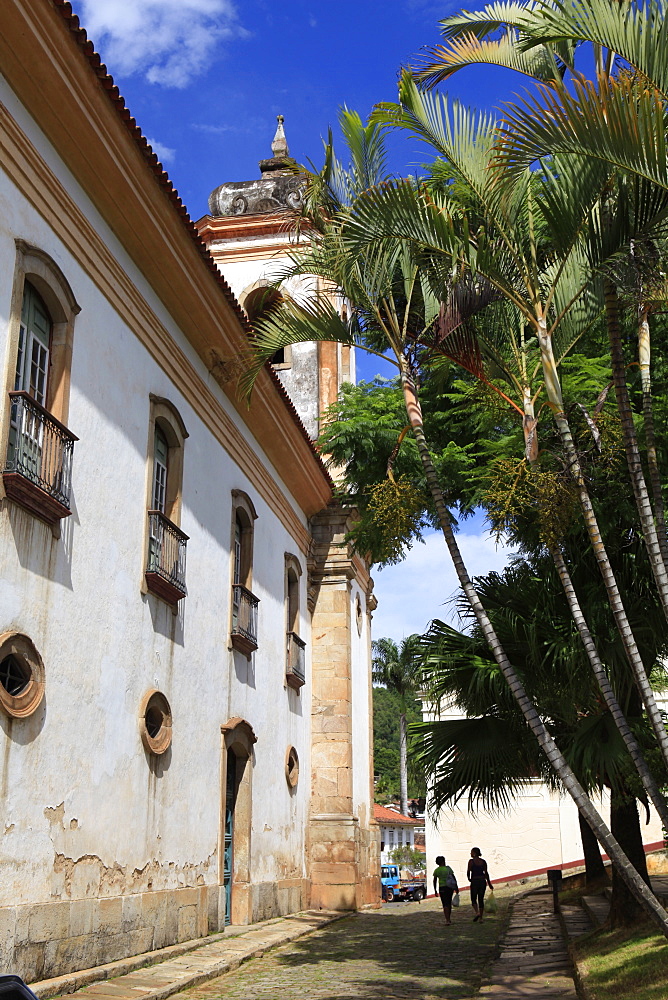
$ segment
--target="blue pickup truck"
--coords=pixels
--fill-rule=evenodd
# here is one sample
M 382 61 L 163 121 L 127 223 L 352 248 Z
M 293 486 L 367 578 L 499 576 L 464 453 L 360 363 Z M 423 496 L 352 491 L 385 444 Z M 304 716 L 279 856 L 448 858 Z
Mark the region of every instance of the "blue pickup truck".
M 420 901 L 427 896 L 427 888 L 425 879 L 416 877 L 401 878 L 398 864 L 381 865 L 381 887 L 383 900 L 390 902 L 397 899 Z

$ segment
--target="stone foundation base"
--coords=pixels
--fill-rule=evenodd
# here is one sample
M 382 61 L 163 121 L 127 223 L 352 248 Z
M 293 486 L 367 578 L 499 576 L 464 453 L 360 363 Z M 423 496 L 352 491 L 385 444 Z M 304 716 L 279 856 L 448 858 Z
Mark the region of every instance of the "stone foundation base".
M 251 886 L 252 902 L 252 909 L 251 922 L 255 923 L 264 920 L 297 912 L 306 908 L 308 896 L 308 884 L 306 880 L 298 879 L 288 879 L 271 882 L 256 884 Z
M 358 818 L 342 815 L 312 815 L 310 819 L 310 834 L 311 880 L 310 907 L 314 909 L 353 910 L 380 904 L 381 895 L 379 869 L 380 842 L 378 827 L 361 830 Z
M 19 975 L 29 983 L 70 973 L 206 936 L 224 929 L 224 890 L 218 885 L 155 891 L 101 898 L 68 900 L 0 907 L 0 971 Z M 307 886 L 302 878 L 244 886 L 243 894 L 250 905 L 244 907 L 244 918 L 234 922 L 249 923 L 283 915 L 304 909 L 307 897 Z

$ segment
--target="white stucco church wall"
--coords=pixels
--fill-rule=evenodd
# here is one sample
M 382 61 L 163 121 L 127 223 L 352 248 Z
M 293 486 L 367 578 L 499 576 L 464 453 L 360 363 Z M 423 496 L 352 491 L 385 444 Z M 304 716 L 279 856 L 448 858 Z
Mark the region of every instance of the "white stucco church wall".
M 127 118 L 110 82 L 67 9 L 48 0 L 10 0 L 0 39 L 0 140 L 8 155 L 0 172 L 0 453 L 0 783 L 4 823 L 0 847 L 0 962 L 30 982 L 219 931 L 227 922 L 244 923 L 310 906 L 314 891 L 331 906 L 363 906 L 380 898 L 371 852 L 368 633 L 372 599 L 368 569 L 344 548 L 314 543 L 314 526 L 331 521 L 331 482 L 275 379 L 264 371 L 250 411 L 220 375 L 216 359 L 243 350 L 245 320 L 176 202 L 168 181 Z M 311 847 L 317 775 L 312 768 L 315 708 L 328 681 L 314 669 L 314 649 L 336 633 L 336 669 L 348 685 L 338 778 L 342 795 L 330 804 L 344 817 L 346 865 L 315 868 Z M 333 558 L 346 602 L 321 612 Z M 166 441 L 164 504 L 154 512 L 158 473 L 158 429 Z M 26 311 L 32 302 L 46 315 L 49 328 L 42 348 Z M 243 633 L 235 604 L 257 598 L 257 620 Z M 70 489 L 68 464 L 48 450 L 74 434 Z M 26 54 L 38 47 L 44 55 L 37 75 Z M 297 645 L 303 643 L 303 663 L 289 660 Z M 359 596 L 361 630 L 351 608 Z M 324 622 L 315 639 L 312 617 Z M 243 512 L 243 538 L 234 533 Z M 17 368 L 31 376 L 17 384 Z

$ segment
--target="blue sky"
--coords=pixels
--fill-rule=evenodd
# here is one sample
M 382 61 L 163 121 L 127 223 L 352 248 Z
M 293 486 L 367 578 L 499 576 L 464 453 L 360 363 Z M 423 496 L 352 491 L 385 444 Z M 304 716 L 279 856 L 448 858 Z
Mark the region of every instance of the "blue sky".
M 334 4 L 315 0 L 153 0 L 74 0 L 73 5 L 146 136 L 153 141 L 193 218 L 206 214 L 209 191 L 224 181 L 250 179 L 258 175 L 257 161 L 269 155 L 277 114 L 283 113 L 291 152 L 299 161 L 321 163 L 321 138 L 336 121 L 338 107 L 345 104 L 366 116 L 376 102 L 395 99 L 398 68 L 414 61 L 423 47 L 439 43 L 438 19 L 459 8 L 457 4 L 430 0 L 339 0 Z M 492 106 L 518 84 L 509 74 L 485 68 L 467 71 L 453 80 L 449 92 L 469 104 Z M 422 163 L 423 156 L 416 142 L 394 143 L 392 168 L 398 173 Z
M 161 159 L 194 220 L 206 214 L 208 194 L 222 182 L 258 177 L 257 161 L 268 156 L 278 113 L 283 114 L 291 154 L 300 162 L 322 163 L 322 139 L 336 122 L 338 108 L 344 104 L 366 116 L 376 102 L 395 99 L 399 67 L 414 62 L 423 47 L 439 43 L 438 19 L 458 9 L 459 4 L 426 0 L 338 0 L 337 4 L 314 0 L 98 0 L 73 0 L 73 6 L 142 130 Z M 458 586 L 440 535 L 430 535 L 424 545 L 416 545 L 404 564 L 375 574 L 379 608 L 374 617 L 374 636 L 402 637 L 425 628 L 432 617 L 451 617 L 450 599 Z M 521 81 L 503 71 L 479 67 L 459 74 L 448 86 L 449 94 L 467 104 L 490 108 L 522 89 Z M 464 524 L 459 539 L 471 576 L 500 568 L 508 557 L 486 533 L 480 517 Z M 395 139 L 391 145 L 391 169 L 398 174 L 414 171 L 427 157 L 416 141 Z M 364 359 L 358 355 L 358 372 L 369 378 L 380 369 L 377 359 Z
M 258 161 L 271 155 L 270 145 L 276 126 L 276 114 L 283 114 L 291 153 L 299 162 L 322 164 L 322 143 L 329 126 L 336 128 L 338 109 L 344 104 L 366 117 L 377 102 L 395 99 L 399 67 L 416 63 L 422 50 L 440 42 L 439 19 L 460 8 L 458 3 L 429 0 L 338 0 L 337 4 L 311 0 L 92 0 L 73 0 L 73 7 L 116 82 L 138 124 L 161 159 L 194 220 L 207 213 L 207 196 L 221 183 L 258 177 Z M 519 79 L 506 71 L 481 66 L 458 74 L 448 86 L 449 96 L 475 106 L 496 107 L 513 92 L 522 89 Z M 398 135 L 389 138 L 392 171 L 399 175 L 418 170 L 429 154 L 417 141 Z M 360 377 L 370 378 L 383 368 L 374 358 L 357 357 Z

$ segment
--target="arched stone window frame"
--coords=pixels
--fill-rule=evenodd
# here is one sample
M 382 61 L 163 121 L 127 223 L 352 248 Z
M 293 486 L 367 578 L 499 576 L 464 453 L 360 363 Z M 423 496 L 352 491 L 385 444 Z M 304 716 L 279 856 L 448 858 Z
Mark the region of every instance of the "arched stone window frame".
M 253 728 L 248 721 L 240 717 L 233 717 L 221 726 L 222 745 L 220 778 L 221 786 L 221 809 L 219 835 L 219 886 L 224 885 L 224 855 L 226 784 L 228 754 L 233 753 L 236 759 L 236 792 L 234 816 L 231 909 L 231 924 L 246 924 L 250 922 L 252 913 L 252 900 L 250 867 L 252 816 L 252 778 L 254 759 L 254 746 L 257 741 Z
M 274 292 L 276 298 L 273 300 L 283 301 L 288 297 L 284 291 L 280 291 L 273 286 L 271 282 L 267 280 L 259 279 L 244 289 L 240 296 L 240 303 L 246 313 L 251 324 L 258 317 L 253 315 L 252 302 L 257 293 L 264 290 L 269 293 Z M 276 371 L 287 370 L 291 368 L 293 363 L 292 352 L 292 345 L 286 345 L 283 349 L 283 361 L 276 363 L 272 362 L 272 366 Z
M 184 449 L 185 441 L 189 436 L 182 418 L 177 408 L 169 399 L 150 393 L 150 408 L 149 430 L 147 452 L 147 507 L 151 507 L 153 492 L 153 480 L 155 461 L 155 428 L 159 427 L 167 441 L 169 451 L 165 509 L 164 514 L 179 527 L 181 518 L 183 475 Z
M 68 280 L 55 260 L 46 251 L 17 238 L 15 270 L 9 320 L 7 354 L 5 366 L 5 397 L 13 389 L 21 321 L 21 314 L 26 281 L 32 285 L 44 301 L 52 322 L 49 374 L 47 385 L 46 408 L 57 420 L 66 425 L 69 417 L 70 383 L 75 321 L 80 309 Z M 7 401 L 4 409 L 5 421 L 3 447 L 7 444 L 9 405 Z
M 149 398 L 150 406 L 148 430 L 145 497 L 148 516 L 145 520 L 144 553 L 143 564 L 145 570 L 142 581 L 142 593 L 153 592 L 175 608 L 178 602 L 185 594 L 185 579 L 174 585 L 160 580 L 155 573 L 151 573 L 152 517 L 154 493 L 156 427 L 160 429 L 167 443 L 168 451 L 164 509 L 162 513 L 175 548 L 185 556 L 185 544 L 189 538 L 180 529 L 182 505 L 184 455 L 185 442 L 189 435 L 179 411 L 169 399 L 150 393 Z
M 9 445 L 12 403 L 9 393 L 14 390 L 21 324 L 22 309 L 26 283 L 31 284 L 46 306 L 51 323 L 48 372 L 44 408 L 57 422 L 72 441 L 77 439 L 67 429 L 69 414 L 71 371 L 75 321 L 80 309 L 70 285 L 59 265 L 47 252 L 21 239 L 15 239 L 15 267 L 9 312 L 7 344 L 4 368 L 4 387 L 3 404 L 0 410 L 0 453 L 3 469 Z M 55 530 L 59 519 L 70 512 L 59 503 L 55 511 L 38 504 L 24 503 L 33 513 L 50 523 Z M 7 495 L 5 487 L 0 476 L 0 497 Z
M 301 584 L 302 568 L 300 560 L 294 554 L 286 552 L 284 578 L 286 637 L 286 667 L 285 680 L 288 686 L 298 691 L 305 682 L 305 643 L 301 633 Z
M 301 596 L 300 592 L 302 572 L 301 562 L 295 554 L 285 552 L 285 599 L 286 631 L 301 634 L 300 624 L 301 608 Z
M 239 582 L 252 591 L 253 573 L 254 524 L 258 517 L 253 501 L 245 491 L 234 488 L 231 492 L 232 500 L 232 534 L 231 541 L 232 563 L 231 570 L 234 583 L 234 552 L 235 530 L 238 519 L 242 528 L 242 544 L 241 573 Z

